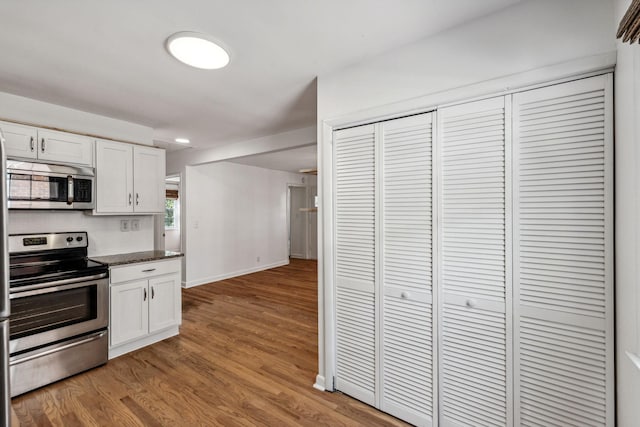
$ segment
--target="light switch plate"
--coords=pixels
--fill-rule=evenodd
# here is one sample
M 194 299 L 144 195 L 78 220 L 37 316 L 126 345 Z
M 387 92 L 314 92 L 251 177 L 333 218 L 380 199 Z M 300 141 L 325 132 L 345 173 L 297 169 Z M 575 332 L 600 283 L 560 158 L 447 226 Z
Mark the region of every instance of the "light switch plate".
M 132 219 L 131 222 L 131 231 L 138 231 L 140 228 L 140 220 L 138 219 Z

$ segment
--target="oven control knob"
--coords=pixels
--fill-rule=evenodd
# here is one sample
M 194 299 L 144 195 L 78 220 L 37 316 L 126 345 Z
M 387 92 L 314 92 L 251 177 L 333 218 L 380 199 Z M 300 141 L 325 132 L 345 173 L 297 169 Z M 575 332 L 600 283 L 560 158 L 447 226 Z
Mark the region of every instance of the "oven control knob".
M 80 242 L 84 239 L 83 238 L 82 236 L 78 236 L 77 238 L 76 236 L 76 241 Z
M 73 237 L 67 237 L 66 240 L 67 242 L 71 243 L 73 241 Z

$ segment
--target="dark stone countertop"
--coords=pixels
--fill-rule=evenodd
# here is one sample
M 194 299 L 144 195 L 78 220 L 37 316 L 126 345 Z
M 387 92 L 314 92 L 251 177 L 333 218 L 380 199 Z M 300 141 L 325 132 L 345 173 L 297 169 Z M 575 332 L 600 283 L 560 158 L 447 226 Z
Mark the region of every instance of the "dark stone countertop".
M 136 263 L 154 261 L 162 260 L 170 258 L 176 258 L 184 256 L 182 253 L 170 251 L 162 251 L 155 250 L 151 251 L 146 251 L 104 256 L 90 256 L 89 259 L 106 265 L 113 266 Z

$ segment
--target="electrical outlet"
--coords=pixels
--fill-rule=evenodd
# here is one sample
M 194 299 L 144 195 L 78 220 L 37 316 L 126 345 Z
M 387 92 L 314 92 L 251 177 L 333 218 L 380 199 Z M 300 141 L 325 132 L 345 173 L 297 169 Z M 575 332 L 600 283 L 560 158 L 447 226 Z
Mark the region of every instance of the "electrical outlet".
M 138 219 L 132 219 L 131 222 L 131 231 L 139 231 L 140 227 L 140 220 Z
M 130 230 L 130 225 L 129 220 L 121 220 L 120 223 L 120 231 L 125 232 L 131 231 Z

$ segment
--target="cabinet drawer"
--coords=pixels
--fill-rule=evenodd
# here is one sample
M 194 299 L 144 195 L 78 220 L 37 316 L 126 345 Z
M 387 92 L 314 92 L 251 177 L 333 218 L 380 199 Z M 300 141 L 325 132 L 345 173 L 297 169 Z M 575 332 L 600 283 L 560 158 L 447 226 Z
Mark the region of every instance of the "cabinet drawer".
M 112 267 L 110 273 L 110 282 L 113 284 L 153 277 L 172 273 L 180 271 L 181 265 L 181 261 L 179 257 L 174 259 L 133 264 L 122 266 Z

